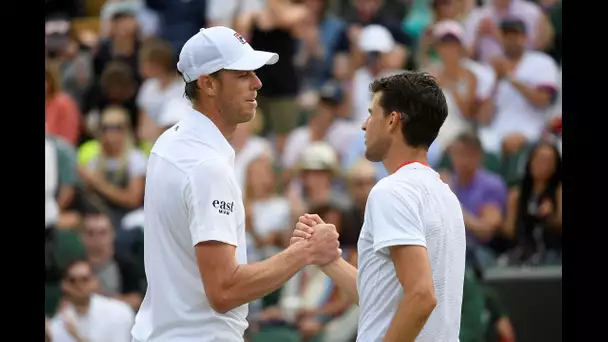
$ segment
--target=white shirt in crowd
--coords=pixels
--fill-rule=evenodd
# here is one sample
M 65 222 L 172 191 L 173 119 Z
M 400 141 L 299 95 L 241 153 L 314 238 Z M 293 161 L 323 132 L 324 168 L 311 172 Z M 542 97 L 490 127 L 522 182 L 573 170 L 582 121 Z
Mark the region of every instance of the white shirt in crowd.
M 386 333 L 404 294 L 389 253 L 389 247 L 401 245 L 415 245 L 425 247 L 428 251 L 437 305 L 416 340 L 418 342 L 436 341 L 457 342 L 459 338 L 461 311 L 465 265 L 465 230 L 460 203 L 454 194 L 434 170 L 419 163 L 411 163 L 400 168 L 397 172 L 382 179 L 372 189 L 366 206 L 364 223 L 358 244 L 358 284 L 360 312 L 357 341 L 368 342 L 379 342 Z
M 143 109 L 148 116 L 158 125 L 161 125 L 160 120 L 165 106 L 170 100 L 178 98 L 183 98 L 184 89 L 185 85 L 183 80 L 177 77 L 167 88 L 161 88 L 161 85 L 158 79 L 151 78 L 144 81 L 140 88 L 136 101 L 138 108 Z
M 234 150 L 210 119 L 193 109 L 185 118 L 162 134 L 156 142 L 149 158 L 144 202 L 145 228 L 145 268 L 148 284 L 147 292 L 136 318 L 132 334 L 136 342 L 172 341 L 179 342 L 243 341 L 243 334 L 248 325 L 247 320 L 248 308 L 245 304 L 221 315 L 212 309 L 206 296 L 195 254 L 195 246 L 201 242 L 217 241 L 236 246 L 236 259 L 239 264 L 247 264 L 244 206 L 241 193 L 234 172 Z
M 57 151 L 55 146 L 49 138 L 45 138 L 45 227 L 47 228 L 56 223 L 59 215 L 59 208 L 55 198 L 55 194 L 58 186 L 58 170 Z
M 71 304 L 65 310 L 52 319 L 50 326 L 50 337 L 53 342 L 77 342 L 66 329 L 65 320 L 70 320 L 75 323 L 76 328 L 81 338 L 87 341 L 94 342 L 131 342 L 131 336 L 130 331 L 133 325 L 134 319 L 134 312 L 128 305 L 121 301 L 103 296 L 99 295 L 92 295 L 89 311 L 86 315 L 78 315 Z
M 273 147 L 267 139 L 256 135 L 252 135 L 247 140 L 244 145 L 236 155 L 235 158 L 234 166 L 237 179 L 240 189 L 245 189 L 246 177 L 248 167 L 250 163 L 264 155 L 266 155 L 273 159 L 274 157 Z
M 276 196 L 263 201 L 255 201 L 251 204 L 252 224 L 254 230 L 260 237 L 265 238 L 273 233 L 283 231 L 291 231 L 291 209 L 289 201 L 284 197 Z M 274 255 L 280 252 L 282 248 L 275 246 L 266 246 L 262 248 L 257 248 L 254 243 L 253 239 L 250 237 L 248 241 L 249 262 L 254 262 L 261 261 Z
M 508 80 L 501 80 L 498 85 L 494 100 L 496 110 L 493 120 L 490 125 L 480 130 L 480 138 L 485 149 L 495 153 L 500 152 L 502 140 L 509 135 L 517 133 L 523 135 L 530 141 L 535 141 L 540 138 L 550 113 L 551 106 L 538 107 L 529 102 Z M 557 65 L 551 57 L 545 53 L 534 51 L 526 51 L 522 57 L 513 74 L 513 78 L 535 88 L 547 87 L 557 90 L 559 73 Z
M 349 121 L 341 119 L 337 119 L 330 126 L 325 136 L 325 140 L 336 152 L 341 160 L 347 155 L 352 143 L 361 130 L 359 126 Z M 282 158 L 282 164 L 284 168 L 290 168 L 294 166 L 299 159 L 302 152 L 312 143 L 309 128 L 304 126 L 298 128 L 291 132 L 287 139 Z M 368 88 L 369 91 L 369 83 Z

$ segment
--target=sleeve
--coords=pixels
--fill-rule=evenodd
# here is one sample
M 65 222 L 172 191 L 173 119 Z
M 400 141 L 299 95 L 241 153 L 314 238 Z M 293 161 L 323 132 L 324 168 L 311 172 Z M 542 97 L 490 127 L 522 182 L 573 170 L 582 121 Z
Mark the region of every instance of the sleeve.
M 547 55 L 539 55 L 533 66 L 531 70 L 535 70 L 532 79 L 532 85 L 536 88 L 543 88 L 555 91 L 557 91 L 559 82 L 558 78 L 559 74 L 558 68 L 556 64 L 552 58 Z
M 474 9 L 465 20 L 463 24 L 464 33 L 463 37 L 463 41 L 464 45 L 468 48 L 473 48 L 473 44 L 474 44 L 478 26 L 481 18 L 479 10 Z
M 149 80 L 145 80 L 141 85 L 136 97 L 136 105 L 138 109 L 138 110 L 142 110 L 144 105 L 145 98 L 145 94 L 148 90 Z
M 502 180 L 498 180 L 492 187 L 488 189 L 485 198 L 485 204 L 493 204 L 498 205 L 503 213 L 504 214 L 506 210 L 506 204 L 507 200 L 508 192 L 506 184 Z
M 414 195 L 414 191 L 409 191 L 408 186 L 396 188 L 388 186 L 389 184 L 384 183 L 379 187 L 373 189 L 369 196 L 368 203 L 370 215 L 373 239 L 373 247 L 375 252 L 379 252 L 389 255 L 388 248 L 392 246 L 403 245 L 416 245 L 426 247 L 426 242 L 425 233 L 421 217 L 419 201 Z
M 189 213 L 189 225 L 193 246 L 201 242 L 210 241 L 217 241 L 238 247 L 238 222 L 236 213 L 238 201 L 242 201 L 241 195 L 230 177 L 231 171 L 227 164 L 217 159 L 201 162 L 190 174 L 185 190 L 185 198 Z
M 146 172 L 147 164 L 147 159 L 141 151 L 137 150 L 133 150 L 131 153 L 131 157 L 129 163 L 129 173 L 131 177 L 138 177 L 145 176 Z
M 114 323 L 112 327 L 112 337 L 111 341 L 116 342 L 132 342 L 131 334 L 131 330 L 134 324 L 135 320 L 134 314 L 130 307 L 124 304 L 124 309 L 119 312 L 116 312 Z
M 78 179 L 77 172 L 77 157 L 75 149 L 70 145 L 66 142 L 60 139 L 56 139 L 57 152 L 58 160 L 58 174 L 60 185 L 69 185 L 71 186 L 76 185 Z

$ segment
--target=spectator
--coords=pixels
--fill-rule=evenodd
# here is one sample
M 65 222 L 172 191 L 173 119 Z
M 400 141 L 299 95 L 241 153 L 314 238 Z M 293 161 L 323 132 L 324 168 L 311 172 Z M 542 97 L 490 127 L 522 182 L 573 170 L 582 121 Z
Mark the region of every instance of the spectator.
M 290 222 L 292 222 L 290 203 L 286 198 L 277 194 L 275 189 L 276 179 L 275 172 L 272 166 L 272 161 L 269 155 L 262 154 L 248 164 L 246 168 L 246 183 L 243 189 L 244 193 L 245 212 L 247 217 L 248 244 L 251 248 L 249 262 L 261 261 L 272 256 L 288 245 L 289 238 L 291 237 Z
M 291 202 L 294 218 L 308 212 L 314 206 L 330 202 L 338 205 L 342 208 L 348 208 L 349 201 L 339 184 L 337 184 L 341 173 L 336 153 L 330 145 L 324 142 L 316 142 L 311 144 L 305 149 L 301 155 L 297 165 L 298 177 L 289 185 L 288 196 Z
M 561 158 L 557 149 L 551 142 L 541 142 L 531 150 L 522 181 L 510 192 L 507 218 L 505 224 L 505 234 L 512 239 L 515 246 L 505 261 L 515 265 L 524 264 L 553 264 L 561 262 L 562 236 L 562 169 Z
M 358 232 L 363 225 L 365 209 L 368 197 L 371 190 L 377 181 L 377 171 L 375 168 L 373 163 L 364 158 L 360 158 L 348 171 L 347 176 L 348 187 L 352 200 L 351 206 L 347 212 L 353 222 L 353 226 Z
M 49 57 L 56 65 L 60 71 L 61 87 L 66 93 L 72 97 L 79 106 L 82 106 L 85 90 L 89 88 L 93 80 L 92 57 L 91 52 L 82 47 L 80 43 L 75 37 L 75 33 L 70 22 L 65 17 L 46 21 L 46 34 L 47 52 Z
M 393 42 L 389 50 L 383 51 L 388 55 L 386 68 L 391 69 L 401 69 L 405 67 L 408 56 L 408 47 L 412 46 L 411 38 L 402 30 L 397 18 L 393 18 L 382 13 L 381 9 L 384 4 L 384 0 L 353 0 L 354 10 L 347 18 L 347 26 L 342 31 L 334 48 L 335 61 L 334 62 L 334 76 L 339 79 L 350 78 L 353 72 L 366 64 L 365 51 L 361 52 L 361 36 L 363 28 L 369 25 L 378 25 L 388 30 Z
M 51 201 L 51 207 L 48 208 L 48 215 L 53 218 L 47 224 L 58 226 L 60 228 L 72 228 L 76 226 L 78 221 L 78 215 L 72 210 L 74 206 L 76 197 L 76 189 L 78 185 L 77 164 L 76 149 L 63 139 L 55 137 L 47 133 L 45 138 L 48 148 L 45 160 L 47 167 L 46 172 L 48 191 L 47 196 L 50 196 L 47 200 Z
M 518 19 L 508 19 L 501 23 L 502 38 L 505 57 L 497 57 L 492 61 L 497 76 L 500 80 L 495 91 L 494 102 L 494 113 L 490 124 L 479 132 L 484 148 L 492 152 L 501 152 L 506 156 L 514 155 L 522 149 L 526 143 L 534 142 L 540 138 L 547 119 L 549 106 L 555 99 L 558 86 L 558 70 L 554 61 L 547 55 L 541 52 L 526 50 L 525 46 L 526 36 L 526 24 Z M 480 120 L 487 120 L 482 117 L 485 113 L 480 113 Z
M 139 140 L 151 143 L 155 141 L 162 132 L 160 120 L 160 116 L 163 111 L 164 107 L 171 99 L 183 97 L 185 83 L 178 75 L 175 69 L 175 54 L 170 44 L 159 40 L 148 40 L 142 47 L 139 53 L 139 57 L 140 73 L 145 80 L 139 90 L 137 97 L 137 106 L 139 110 L 139 118 L 138 122 L 137 133 Z
M 179 52 L 187 40 L 202 28 L 207 27 L 207 0 L 201 0 L 176 1 L 156 0 L 145 0 L 146 6 L 158 14 L 160 23 L 160 30 L 159 37 L 171 44 L 175 52 Z
M 67 94 L 62 91 L 60 83 L 60 77 L 55 65 L 48 60 L 45 70 L 45 114 L 46 130 L 50 133 L 65 139 L 71 144 L 75 146 L 78 142 L 80 134 L 80 112 L 78 107 L 74 100 Z
M 83 108 L 86 115 L 86 123 L 89 134 L 96 132 L 98 128 L 100 116 L 100 112 L 104 111 L 107 107 L 118 106 L 124 108 L 127 112 L 131 127 L 138 127 L 138 113 L 135 99 L 138 89 L 138 84 L 134 75 L 134 71 L 128 64 L 117 60 L 109 63 L 104 70 L 98 82 L 88 91 Z
M 442 151 L 461 133 L 471 129 L 475 113 L 474 108 L 477 92 L 477 76 L 464 64 L 465 56 L 462 41 L 463 33 L 462 28 L 456 21 L 442 21 L 434 26 L 433 35 L 435 39 L 434 45 L 442 63 L 437 65 L 431 71 L 436 77 L 441 86 L 447 101 L 449 114 L 440 131 L 436 141 Z
M 207 27 L 219 26 L 236 27 L 238 18 L 245 14 L 261 10 L 265 4 L 265 0 L 207 0 L 208 19 L 208 23 Z
M 308 120 L 308 124 L 292 131 L 288 137 L 285 149 L 282 156 L 282 165 L 283 169 L 288 170 L 292 169 L 299 159 L 302 152 L 311 142 L 320 141 L 325 141 L 336 151 L 340 159 L 345 157 L 354 137 L 359 134 L 360 129 L 354 124 L 337 116 L 341 106 L 343 106 L 345 101 L 345 95 L 341 85 L 335 82 L 328 82 L 319 90 L 319 102 L 316 109 L 316 112 L 312 113 Z
M 464 133 L 453 142 L 449 150 L 450 159 L 454 167 L 454 172 L 448 176 L 446 180 L 458 198 L 462 206 L 467 236 L 467 248 L 473 250 L 479 262 L 481 267 L 485 268 L 494 265 L 498 254 L 504 251 L 504 247 L 499 245 L 500 240 L 498 236 L 505 216 L 507 197 L 507 187 L 503 180 L 497 175 L 489 172 L 482 167 L 481 163 L 483 156 L 482 144 L 474 134 Z
M 123 301 L 136 311 L 139 307 L 143 298 L 141 284 L 143 276 L 139 274 L 139 270 L 135 262 L 131 256 L 125 253 L 123 255 L 115 253 L 115 230 L 108 216 L 100 213 L 89 213 L 84 218 L 84 228 L 81 234 L 83 242 L 86 248 L 88 260 L 93 270 L 99 281 L 99 293 Z
M 353 77 L 351 86 L 353 111 L 350 118 L 358 125 L 362 124 L 369 115 L 369 108 L 372 96 L 369 87 L 371 82 L 385 73 L 392 70 L 390 60 L 392 51 L 394 51 L 396 44 L 389 30 L 383 26 L 374 24 L 367 26 L 359 32 L 358 48 L 365 56 L 365 61 L 364 65 L 356 70 Z
M 86 200 L 89 206 L 98 210 L 109 214 L 114 227 L 121 230 L 121 220 L 128 212 L 138 208 L 143 204 L 143 198 L 146 164 L 146 158 L 143 153 L 134 147 L 132 143 L 132 132 L 125 109 L 119 108 L 109 108 L 102 115 L 98 142 L 100 147 L 98 153 L 94 156 L 83 166 L 79 166 L 79 173 L 85 184 L 85 192 Z
M 66 297 L 67 304 L 59 314 L 52 319 L 50 326 L 51 341 L 56 342 L 94 341 L 131 342 L 130 330 L 134 322 L 134 312 L 129 306 L 120 301 L 95 294 L 97 280 L 90 265 L 86 261 L 76 260 L 67 267 L 61 285 Z
M 522 0 L 490 0 L 488 4 L 473 10 L 466 20 L 464 25 L 466 34 L 465 41 L 471 55 L 475 59 L 488 64 L 494 57 L 501 56 L 501 46 L 502 36 L 499 26 L 501 22 L 510 17 L 518 17 L 523 21 L 528 30 L 525 34 L 524 44 L 527 48 L 533 50 L 544 50 L 548 47 L 552 40 L 553 30 L 547 17 L 538 5 L 530 1 Z
M 288 133 L 296 126 L 299 115 L 299 111 L 297 99 L 300 89 L 300 81 L 293 60 L 297 51 L 297 36 L 299 32 L 306 31 L 311 24 L 305 22 L 309 12 L 303 5 L 297 4 L 291 0 L 268 0 L 266 8 L 258 12 L 254 12 L 243 15 L 239 20 L 238 29 L 244 36 L 249 37 L 250 45 L 256 50 L 277 52 L 281 57 L 271 68 L 261 68 L 256 72 L 262 82 L 263 86 L 258 92 L 258 105 L 265 117 L 264 134 L 273 133 L 277 153 L 282 154 Z

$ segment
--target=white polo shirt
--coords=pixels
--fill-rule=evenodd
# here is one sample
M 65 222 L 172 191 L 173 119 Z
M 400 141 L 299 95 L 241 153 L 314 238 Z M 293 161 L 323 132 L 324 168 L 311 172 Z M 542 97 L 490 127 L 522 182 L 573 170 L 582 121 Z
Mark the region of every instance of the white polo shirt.
M 247 305 L 243 305 L 224 314 L 217 313 L 212 309 L 206 296 L 196 259 L 194 246 L 201 242 L 213 240 L 237 246 L 235 256 L 239 264 L 246 264 L 245 217 L 241 194 L 234 172 L 234 150 L 217 128 L 206 116 L 192 109 L 187 116 L 160 136 L 153 147 L 148 163 L 144 205 L 145 217 L 145 267 L 148 284 L 147 292 L 137 316 L 132 332 L 135 342 L 180 342 L 243 341 L 243 334 L 248 325 L 246 318 L 248 311 Z
M 465 228 L 460 203 L 448 186 L 440 180 L 439 174 L 430 168 L 419 163 L 411 163 L 403 166 L 397 172 L 382 179 L 371 190 L 366 207 L 363 226 L 358 243 L 358 287 L 360 312 L 357 342 L 379 342 L 383 340 L 403 296 L 403 288 L 397 277 L 394 265 L 391 259 L 389 247 L 400 245 L 416 245 L 426 247 L 429 257 L 437 305 L 416 340 L 418 342 L 459 342 L 459 335 L 465 264 Z

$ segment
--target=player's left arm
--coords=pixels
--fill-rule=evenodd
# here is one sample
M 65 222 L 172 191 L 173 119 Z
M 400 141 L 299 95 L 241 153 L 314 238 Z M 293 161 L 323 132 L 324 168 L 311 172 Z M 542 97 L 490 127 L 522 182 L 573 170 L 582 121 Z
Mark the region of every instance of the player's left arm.
M 373 189 L 368 198 L 375 252 L 386 255 L 393 261 L 397 276 L 403 288 L 404 295 L 399 304 L 388 331 L 384 339 L 385 342 L 399 342 L 414 341 L 423 328 L 436 305 L 436 300 L 431 270 L 426 245 L 426 236 L 422 221 L 421 214 L 423 203 L 417 190 L 412 185 L 396 188 L 385 183 Z
M 404 295 L 400 302 L 384 340 L 386 342 L 399 342 L 414 341 L 426 323 L 436 305 L 436 300 L 428 255 L 426 248 L 422 246 L 411 245 L 390 246 L 391 258 L 394 264 L 398 279 L 403 287 Z

